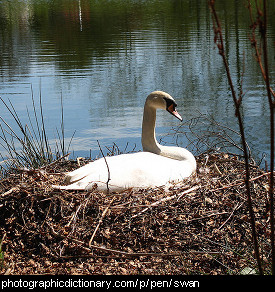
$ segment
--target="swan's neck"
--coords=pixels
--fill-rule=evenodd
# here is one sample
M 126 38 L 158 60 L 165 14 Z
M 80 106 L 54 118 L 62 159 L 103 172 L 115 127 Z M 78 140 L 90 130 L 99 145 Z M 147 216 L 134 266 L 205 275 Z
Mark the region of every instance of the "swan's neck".
M 142 143 L 143 151 L 150 152 L 158 154 L 160 154 L 160 147 L 161 147 L 158 143 L 156 139 L 155 131 L 156 115 L 156 109 L 145 104 L 143 117 L 142 132 Z
M 196 162 L 194 156 L 186 149 L 180 147 L 164 146 L 161 145 L 157 142 L 155 133 L 156 115 L 156 109 L 153 107 L 148 106 L 150 105 L 145 104 L 144 110 L 142 130 L 142 143 L 143 151 L 150 152 L 163 156 L 173 159 L 183 161 L 187 161 L 191 166 L 194 172 L 196 168 Z

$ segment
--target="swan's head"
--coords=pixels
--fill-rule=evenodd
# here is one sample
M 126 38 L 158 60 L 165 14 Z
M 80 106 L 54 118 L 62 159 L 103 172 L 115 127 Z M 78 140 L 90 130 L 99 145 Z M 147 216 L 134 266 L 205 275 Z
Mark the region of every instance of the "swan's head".
M 147 106 L 153 107 L 153 108 L 157 109 L 161 109 L 166 110 L 171 114 L 177 118 L 181 121 L 182 121 L 182 118 L 176 109 L 177 105 L 175 101 L 168 93 L 161 91 L 154 91 L 147 97 L 146 102 Z

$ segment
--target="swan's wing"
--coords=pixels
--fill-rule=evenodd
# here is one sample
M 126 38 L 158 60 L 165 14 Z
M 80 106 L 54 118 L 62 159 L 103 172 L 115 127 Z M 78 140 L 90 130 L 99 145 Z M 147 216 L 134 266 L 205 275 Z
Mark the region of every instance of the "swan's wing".
M 119 156 L 106 157 L 106 161 L 102 158 L 86 165 L 68 174 L 71 184 L 60 188 L 66 189 L 84 189 L 89 190 L 93 189 L 95 184 L 97 185 L 99 191 L 107 191 L 107 180 L 110 191 L 121 191 L 130 188 L 145 188 L 164 185 L 170 181 L 183 179 L 191 175 L 192 171 L 190 165 L 183 161 L 175 160 L 148 152 L 140 152 L 138 153 L 117 155 Z

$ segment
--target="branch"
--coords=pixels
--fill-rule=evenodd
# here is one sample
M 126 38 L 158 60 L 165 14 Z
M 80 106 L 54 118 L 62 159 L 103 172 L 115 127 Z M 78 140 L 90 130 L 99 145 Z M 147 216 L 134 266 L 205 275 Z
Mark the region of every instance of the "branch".
M 265 0 L 263 2 L 263 12 L 259 6 L 257 0 L 255 0 L 257 15 L 256 21 L 253 17 L 251 2 L 250 0 L 247 0 L 251 24 L 251 36 L 250 41 L 255 50 L 256 59 L 259 65 L 261 73 L 265 82 L 267 92 L 268 100 L 270 111 L 270 169 L 269 192 L 270 207 L 271 241 L 272 263 L 272 274 L 275 275 L 275 264 L 274 229 L 274 200 L 273 196 L 274 190 L 274 130 L 274 114 L 275 98 L 275 94 L 270 85 L 268 56 L 267 47 L 267 1 Z M 262 49 L 258 44 L 255 32 L 258 26 L 262 41 Z M 263 56 L 264 66 L 262 60 L 262 52 Z
M 101 223 L 102 223 L 103 219 L 105 216 L 111 205 L 115 198 L 114 196 L 108 205 L 103 212 L 101 217 L 98 223 L 98 224 L 95 229 L 90 239 L 89 243 L 89 247 L 93 246 L 92 245 L 93 240 L 97 231 L 98 230 Z
M 134 218 L 140 215 L 145 212 L 149 209 L 158 205 L 163 202 L 166 202 L 170 200 L 174 199 L 178 197 L 178 199 L 184 195 L 189 193 L 193 191 L 198 189 L 199 187 L 200 186 L 196 186 L 189 189 L 178 194 L 176 194 L 172 196 L 163 198 L 151 204 L 140 212 L 132 217 L 133 218 Z
M 256 20 L 253 19 L 253 16 L 251 2 L 250 0 L 247 0 L 248 4 L 247 9 L 248 7 L 251 25 L 250 26 L 251 30 L 251 34 L 250 41 L 252 46 L 255 50 L 256 61 L 258 62 L 262 76 L 263 76 L 264 81 L 269 83 L 269 78 L 268 74 L 267 74 L 262 62 L 262 53 L 256 37 L 256 33 L 255 33 L 258 26 L 260 27 L 260 31 L 263 35 L 263 39 L 266 39 L 266 24 L 264 24 L 264 21 L 262 21 L 261 17 L 263 13 L 262 12 L 259 8 L 259 7 L 256 0 L 256 2 L 257 12 L 258 16 Z M 269 90 L 273 97 L 274 99 L 275 97 L 275 93 L 271 87 L 270 88 L 270 84 L 268 84 L 268 86 Z
M 256 233 L 255 218 L 252 203 L 250 187 L 250 175 L 249 162 L 249 158 L 243 124 L 242 117 L 240 110 L 241 100 L 242 102 L 241 96 L 237 98 L 236 94 L 232 80 L 228 63 L 225 55 L 225 51 L 223 42 L 223 38 L 221 25 L 217 14 L 215 8 L 215 0 L 210 0 L 209 5 L 213 18 L 213 29 L 215 34 L 214 41 L 219 49 L 219 53 L 223 60 L 224 66 L 226 70 L 228 82 L 229 82 L 234 103 L 235 107 L 235 114 L 238 120 L 239 127 L 240 131 L 243 150 L 244 151 L 245 167 L 246 172 L 245 176 L 245 180 L 247 199 L 249 211 L 253 242 L 254 242 L 254 249 L 257 262 L 260 274 L 263 274 L 260 258 L 258 243 Z
M 48 226 L 51 234 L 56 237 L 70 240 L 75 243 L 79 245 L 81 249 L 82 249 L 86 252 L 91 256 L 96 256 L 92 254 L 90 254 L 93 249 L 99 250 L 100 251 L 107 252 L 115 254 L 122 256 L 128 257 L 150 256 L 167 257 L 182 256 L 188 254 L 207 254 L 212 255 L 227 254 L 222 252 L 216 251 L 195 251 L 195 250 L 166 253 L 158 252 L 160 253 L 151 252 L 153 253 L 147 252 L 128 252 L 120 250 L 108 248 L 106 247 L 89 244 L 89 248 L 85 246 L 87 245 L 82 241 L 71 236 L 65 236 L 56 232 L 50 224 L 46 223 Z
M 109 187 L 109 181 L 111 180 L 110 175 L 109 165 L 108 164 L 105 156 L 104 155 L 98 140 L 97 141 L 98 145 L 102 155 L 105 161 L 107 168 L 108 174 L 108 178 L 106 183 L 107 189 L 107 194 L 111 193 L 110 192 Z
M 265 70 L 265 76 L 266 76 L 265 80 L 268 99 L 269 103 L 270 111 L 270 173 L 271 171 L 270 178 L 269 187 L 270 209 L 271 239 L 272 264 L 272 274 L 275 275 L 275 256 L 274 235 L 275 237 L 274 230 L 274 201 L 273 197 L 274 183 L 274 178 L 273 174 L 274 170 L 274 101 L 272 98 L 272 91 L 270 86 L 269 73 L 268 59 L 267 44 L 267 38 L 266 34 L 267 28 L 267 5 L 266 0 L 264 0 L 264 18 L 261 31 L 263 42 L 264 64 Z

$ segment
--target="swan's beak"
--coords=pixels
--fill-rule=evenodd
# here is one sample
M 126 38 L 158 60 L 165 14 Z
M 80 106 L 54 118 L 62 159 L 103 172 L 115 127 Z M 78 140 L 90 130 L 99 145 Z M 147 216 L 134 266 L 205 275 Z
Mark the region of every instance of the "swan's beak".
M 177 111 L 175 108 L 174 104 L 171 104 L 167 109 L 167 111 L 177 118 L 181 121 L 183 120 L 181 116 Z

